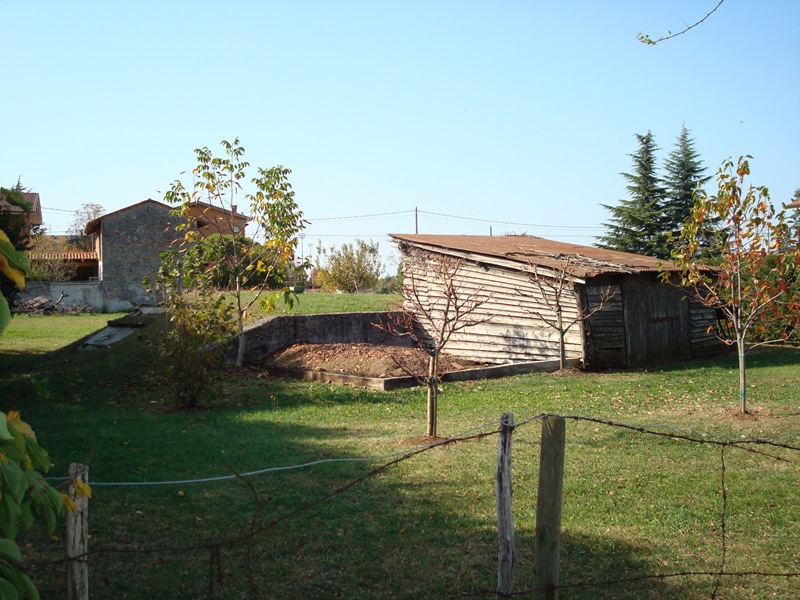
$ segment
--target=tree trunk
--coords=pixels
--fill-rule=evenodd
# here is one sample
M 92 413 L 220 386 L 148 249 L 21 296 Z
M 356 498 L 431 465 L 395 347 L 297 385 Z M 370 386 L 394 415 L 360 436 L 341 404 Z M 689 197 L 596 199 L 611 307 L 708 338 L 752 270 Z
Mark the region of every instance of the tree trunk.
M 241 281 L 241 277 L 237 275 L 236 282 L 237 314 L 238 344 L 238 348 L 236 364 L 237 367 L 242 367 L 245 353 L 246 339 L 245 340 L 243 317 L 244 319 L 244 311 L 241 304 L 242 292 Z
M 438 391 L 437 383 L 438 363 L 438 351 L 435 352 L 429 356 L 428 366 L 427 387 L 427 436 L 432 437 L 436 437 L 437 433 Z
M 557 321 L 557 325 L 559 336 L 560 358 L 560 368 L 561 370 L 565 369 L 566 354 L 565 349 L 565 332 L 563 326 L 563 322 L 562 313 L 560 309 L 556 312 Z
M 739 366 L 739 385 L 740 407 L 741 414 L 747 414 L 746 389 L 746 367 L 745 344 L 745 340 L 740 338 L 737 343 Z

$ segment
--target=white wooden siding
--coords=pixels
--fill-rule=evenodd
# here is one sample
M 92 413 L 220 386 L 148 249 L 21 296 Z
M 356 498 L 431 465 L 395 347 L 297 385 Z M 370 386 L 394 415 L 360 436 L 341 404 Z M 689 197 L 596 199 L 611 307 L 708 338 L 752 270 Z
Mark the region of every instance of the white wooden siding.
M 491 316 L 491 321 L 454 333 L 444 351 L 454 356 L 492 363 L 500 363 L 555 359 L 559 357 L 558 331 L 544 322 L 536 312 L 554 320 L 556 316 L 543 300 L 540 288 L 521 272 L 465 260 L 456 276 L 457 289 L 461 298 L 472 294 L 489 299 L 477 310 L 476 317 Z M 413 283 L 421 300 L 434 309 L 443 300 L 442 283 L 436 280 L 434 259 L 418 250 L 413 256 L 404 255 L 404 285 L 408 294 Z M 565 347 L 567 358 L 584 358 L 580 324 L 574 324 L 565 335 Z M 566 289 L 561 299 L 564 323 L 569 323 L 577 317 L 578 308 L 574 290 Z M 414 308 L 407 301 L 405 308 L 410 311 Z

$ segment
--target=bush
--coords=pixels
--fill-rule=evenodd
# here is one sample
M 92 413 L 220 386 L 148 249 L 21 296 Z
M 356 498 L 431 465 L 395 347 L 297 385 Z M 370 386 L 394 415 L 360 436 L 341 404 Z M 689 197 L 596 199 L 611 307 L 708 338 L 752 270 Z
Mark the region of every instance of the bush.
M 163 370 L 164 382 L 171 400 L 183 408 L 193 408 L 212 387 L 214 371 L 222 359 L 224 344 L 233 333 L 232 308 L 222 295 L 215 293 L 213 289 L 202 284 L 202 278 L 198 279 L 196 273 L 179 261 L 175 252 L 162 253 L 162 265 L 153 290 L 161 295 L 161 303 L 165 310 L 165 322 L 162 335 L 157 344 Z

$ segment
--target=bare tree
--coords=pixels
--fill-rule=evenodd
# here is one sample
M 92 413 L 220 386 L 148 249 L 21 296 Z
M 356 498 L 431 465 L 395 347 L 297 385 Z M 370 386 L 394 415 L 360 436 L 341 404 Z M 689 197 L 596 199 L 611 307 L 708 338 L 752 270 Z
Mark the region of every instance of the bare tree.
M 577 301 L 577 311 L 575 315 L 565 319 L 564 304 L 567 292 L 573 293 L 575 280 L 575 271 L 578 266 L 578 257 L 571 255 L 550 254 L 545 255 L 556 263 L 545 273 L 532 257 L 526 257 L 529 267 L 528 278 L 537 288 L 545 307 L 541 310 L 526 308 L 527 312 L 537 317 L 550 327 L 556 330 L 559 336 L 559 365 L 562 370 L 566 365 L 566 357 L 565 338 L 568 331 L 576 324 L 587 320 L 604 308 L 615 295 L 609 287 L 602 289 L 598 303 L 591 310 Z M 530 297 L 530 293 L 517 288 L 518 295 Z
M 104 207 L 96 203 L 86 203 L 74 212 L 74 218 L 67 230 L 67 234 L 70 236 L 69 241 L 70 246 L 76 250 L 83 251 L 94 251 L 94 236 L 90 234 L 85 234 L 85 226 L 91 221 L 101 216 L 105 213 Z
M 492 298 L 491 294 L 485 294 L 482 286 L 472 291 L 461 285 L 459 276 L 464 260 L 456 257 L 425 255 L 419 251 L 408 255 L 406 260 L 417 265 L 425 265 L 427 274 L 423 282 L 412 267 L 405 275 L 403 291 L 404 307 L 401 314 L 377 326 L 394 335 L 410 337 L 428 356 L 427 374 L 424 378 L 427 389 L 427 437 L 437 437 L 439 365 L 440 356 L 455 333 L 490 321 L 495 315 L 483 314 L 478 310 Z

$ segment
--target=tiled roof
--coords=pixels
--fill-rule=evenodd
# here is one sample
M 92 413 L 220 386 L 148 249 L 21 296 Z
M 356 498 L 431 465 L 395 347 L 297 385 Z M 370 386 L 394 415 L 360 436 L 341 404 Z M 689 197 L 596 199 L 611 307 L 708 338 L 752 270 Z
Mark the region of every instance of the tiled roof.
M 531 264 L 558 269 L 563 267 L 562 258 L 573 257 L 572 274 L 578 277 L 588 277 L 605 273 L 625 273 L 658 272 L 662 266 L 666 270 L 678 270 L 671 261 L 577 244 L 560 242 L 532 236 L 477 236 L 455 235 L 390 234 L 391 238 L 400 243 L 404 242 L 434 250 L 440 249 L 503 259 L 524 265 Z
M 74 251 L 66 251 L 64 252 L 52 252 L 30 253 L 29 257 L 32 261 L 39 260 L 53 260 L 76 261 L 85 261 L 98 260 L 98 255 L 96 252 Z

